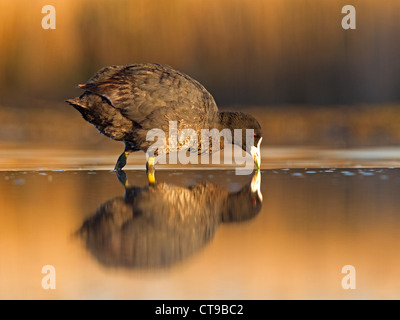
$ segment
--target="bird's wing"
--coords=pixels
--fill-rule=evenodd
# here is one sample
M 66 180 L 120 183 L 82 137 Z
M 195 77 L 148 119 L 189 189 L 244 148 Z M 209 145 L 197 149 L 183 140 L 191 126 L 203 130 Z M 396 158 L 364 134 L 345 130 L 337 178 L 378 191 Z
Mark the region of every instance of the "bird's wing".
M 114 66 L 102 69 L 84 85 L 80 85 L 81 88 L 104 97 L 126 117 L 138 123 L 140 123 L 156 110 L 167 107 L 172 107 L 181 114 L 187 112 L 203 114 L 211 111 L 216 112 L 218 111 L 214 100 L 205 88 L 199 83 L 186 75 L 174 70 L 170 67 L 156 64 L 142 64 L 138 65 L 130 65 L 123 67 Z

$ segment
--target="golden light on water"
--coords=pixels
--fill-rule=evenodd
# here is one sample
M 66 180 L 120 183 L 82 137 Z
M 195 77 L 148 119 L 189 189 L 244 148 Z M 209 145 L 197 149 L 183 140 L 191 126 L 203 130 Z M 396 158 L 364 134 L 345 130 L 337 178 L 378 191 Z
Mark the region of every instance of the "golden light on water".
M 355 175 L 347 175 L 345 169 L 330 172 L 293 169 L 288 171 L 264 171 L 262 184 L 263 202 L 261 212 L 250 220 L 238 223 L 220 224 L 211 240 L 193 254 L 169 267 L 152 269 L 107 266 L 98 261 L 74 234 L 86 219 L 91 217 L 102 204 L 115 197 L 123 197 L 124 189 L 112 172 L 14 172 L 2 172 L 0 182 L 0 190 L 7 198 L 1 197 L 1 214 L 0 239 L 2 254 L 0 265 L 0 298 L 72 298 L 195 299 L 206 297 L 210 299 L 325 298 L 398 298 L 397 284 L 400 280 L 398 272 L 400 243 L 398 233 L 396 189 L 399 179 L 397 169 L 350 170 Z M 184 186 L 184 181 L 198 183 L 205 178 L 211 183 L 216 183 L 235 192 L 248 182 L 251 177 L 236 178 L 232 172 L 219 171 L 189 172 L 171 172 L 163 171 L 156 174 L 159 181 Z M 354 265 L 357 271 L 357 290 L 347 291 L 341 287 L 342 267 L 349 264 Z M 46 291 L 41 288 L 41 267 L 49 264 L 56 268 L 57 289 Z M 128 173 L 129 180 L 142 187 L 146 185 L 145 173 Z M 227 181 L 234 177 L 232 186 Z

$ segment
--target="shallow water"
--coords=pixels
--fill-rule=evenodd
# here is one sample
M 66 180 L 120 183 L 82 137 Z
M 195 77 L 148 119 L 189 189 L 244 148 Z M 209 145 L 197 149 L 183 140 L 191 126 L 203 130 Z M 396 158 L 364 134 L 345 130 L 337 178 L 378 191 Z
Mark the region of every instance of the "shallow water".
M 33 171 L 0 171 L 0 253 L 0 298 L 67 298 L 194 299 L 345 298 L 400 298 L 400 196 L 400 170 L 395 168 L 360 168 L 314 168 L 303 169 L 283 168 L 262 170 L 261 190 L 263 202 L 248 188 L 253 176 L 236 176 L 233 170 L 160 170 L 156 172 L 157 187 L 149 187 L 144 170 L 126 170 L 129 186 L 125 188 L 113 172 L 105 170 Z M 341 285 L 344 265 L 353 265 L 356 270 L 356 290 L 344 290 Z M 56 290 L 42 289 L 42 268 L 50 264 L 56 269 Z

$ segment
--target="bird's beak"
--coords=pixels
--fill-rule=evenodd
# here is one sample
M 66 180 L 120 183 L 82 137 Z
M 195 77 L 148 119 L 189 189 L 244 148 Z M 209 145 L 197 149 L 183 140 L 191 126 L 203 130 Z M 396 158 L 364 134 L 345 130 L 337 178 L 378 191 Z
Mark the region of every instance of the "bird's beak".
M 253 158 L 257 168 L 257 170 L 260 170 L 261 162 L 261 152 L 260 147 L 262 139 L 261 137 L 257 145 L 257 147 L 253 146 L 252 145 L 250 152 Z

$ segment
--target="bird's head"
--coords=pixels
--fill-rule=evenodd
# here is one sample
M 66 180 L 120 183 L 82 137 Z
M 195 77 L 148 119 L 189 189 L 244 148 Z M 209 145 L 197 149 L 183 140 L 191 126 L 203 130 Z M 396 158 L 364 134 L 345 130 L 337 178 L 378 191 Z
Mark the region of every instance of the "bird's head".
M 233 137 L 233 143 L 237 145 L 252 156 L 258 170 L 260 168 L 261 160 L 261 156 L 260 147 L 262 139 L 262 130 L 260 125 L 256 119 L 251 115 L 246 113 L 240 112 L 220 112 L 220 117 L 219 121 L 221 130 L 227 128 L 234 134 L 234 129 L 240 129 L 242 134 L 241 141 L 235 137 Z M 249 142 L 251 145 L 247 146 Z
M 262 130 L 260 125 L 256 119 L 252 115 L 240 112 L 236 114 L 234 128 L 242 129 L 242 140 L 240 146 L 243 150 L 251 155 L 254 160 L 257 169 L 260 169 L 261 161 L 261 152 L 260 148 L 262 140 Z M 251 145 L 247 145 L 250 141 Z

